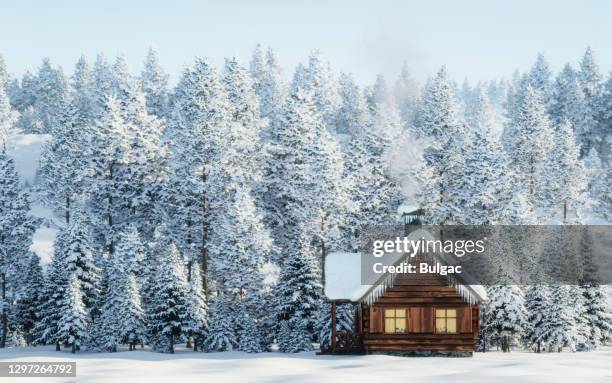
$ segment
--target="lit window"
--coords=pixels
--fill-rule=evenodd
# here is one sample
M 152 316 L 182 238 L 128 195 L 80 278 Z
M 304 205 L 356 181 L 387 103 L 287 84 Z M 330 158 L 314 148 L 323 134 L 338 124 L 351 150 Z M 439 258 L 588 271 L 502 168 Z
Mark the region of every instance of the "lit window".
M 435 325 L 437 333 L 457 333 L 457 313 L 456 309 L 436 309 L 435 312 L 436 312 Z
M 384 309 L 384 325 L 385 333 L 401 333 L 405 332 L 406 328 L 406 309 Z

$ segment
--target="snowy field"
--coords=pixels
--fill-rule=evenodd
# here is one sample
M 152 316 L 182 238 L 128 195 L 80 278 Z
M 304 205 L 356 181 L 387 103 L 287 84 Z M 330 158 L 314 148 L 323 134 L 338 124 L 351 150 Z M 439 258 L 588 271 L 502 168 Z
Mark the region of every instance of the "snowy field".
M 358 356 L 318 356 L 311 352 L 292 354 L 269 353 L 247 354 L 240 352 L 210 353 L 196 353 L 182 348 L 173 355 L 142 351 L 111 353 L 82 353 L 73 355 L 68 352 L 57 353 L 48 347 L 40 348 L 0 350 L 0 361 L 77 361 L 77 378 L 62 379 L 45 377 L 44 382 L 63 381 L 94 382 L 246 382 L 381 382 L 385 381 L 434 382 L 612 382 L 612 348 L 589 353 L 568 353 L 537 354 L 521 352 L 506 354 L 500 352 L 476 353 L 473 358 L 406 358 L 380 355 Z M 13 381 L 20 382 L 35 381 L 35 378 L 18 378 Z M 2 382 L 12 380 L 0 378 Z

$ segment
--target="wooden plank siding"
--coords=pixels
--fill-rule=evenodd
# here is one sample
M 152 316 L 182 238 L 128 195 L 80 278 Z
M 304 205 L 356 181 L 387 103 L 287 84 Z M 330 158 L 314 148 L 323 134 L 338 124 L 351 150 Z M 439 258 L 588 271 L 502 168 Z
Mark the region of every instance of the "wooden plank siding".
M 362 305 L 359 326 L 362 334 L 364 347 L 366 352 L 379 351 L 456 351 L 471 352 L 475 350 L 476 340 L 479 329 L 479 305 L 469 305 L 458 293 L 454 287 L 448 285 L 446 278 L 417 275 L 398 275 L 393 286 L 388 288 L 385 293 L 381 295 L 373 305 Z M 384 312 L 386 308 L 401 308 L 406 309 L 406 333 L 384 333 Z M 456 309 L 456 333 L 437 333 L 435 329 L 435 309 Z

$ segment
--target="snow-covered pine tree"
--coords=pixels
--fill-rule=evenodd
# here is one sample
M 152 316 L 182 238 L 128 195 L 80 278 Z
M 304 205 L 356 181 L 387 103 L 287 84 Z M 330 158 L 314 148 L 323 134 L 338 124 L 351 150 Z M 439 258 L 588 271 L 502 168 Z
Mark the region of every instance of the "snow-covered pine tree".
M 404 62 L 400 71 L 400 73 L 394 85 L 393 94 L 399 108 L 401 119 L 405 125 L 405 128 L 413 119 L 415 110 L 417 106 L 419 94 L 419 85 L 417 81 L 413 79 L 409 72 L 407 63 Z
M 41 309 L 43 304 L 44 290 L 44 276 L 39 257 L 36 253 L 30 253 L 26 269 L 24 270 L 23 279 L 19 282 L 23 287 L 21 295 L 18 299 L 16 312 L 19 323 L 19 327 L 23 332 L 27 344 L 31 345 L 39 336 L 35 330 L 35 327 L 40 320 Z
M 304 73 L 304 77 L 298 87 L 310 92 L 316 109 L 321 117 L 323 123 L 330 133 L 333 133 L 334 126 L 333 124 L 336 111 L 339 102 L 337 81 L 331 68 L 329 62 L 325 63 L 322 56 L 319 51 L 315 50 L 310 54 L 308 64 Z
M 84 138 L 84 131 L 88 122 L 78 109 L 79 106 L 65 100 L 62 104 L 62 108 L 57 117 L 51 140 L 44 145 L 39 164 L 37 189 L 43 203 L 64 218 L 65 224 L 69 224 L 72 211 L 84 202 L 87 196 L 85 183 L 87 167 L 84 165 L 83 156 L 87 144 Z
M 276 53 L 270 48 L 266 51 L 265 62 L 265 70 L 256 90 L 260 101 L 260 115 L 265 125 L 267 122 L 267 128 L 262 130 L 262 139 L 266 141 L 269 136 L 269 130 L 273 128 L 276 120 L 280 114 L 286 97 L 287 89 L 287 85 L 280 65 Z
M 80 348 L 86 338 L 89 324 L 89 319 L 83 301 L 83 294 L 81 288 L 81 284 L 75 272 L 71 272 L 68 278 L 63 301 L 59 311 L 59 316 L 57 326 L 57 342 L 70 346 L 73 354 Z
M 576 331 L 575 327 L 573 309 L 573 304 L 570 293 L 570 287 L 566 285 L 551 285 L 548 303 L 545 309 L 544 323 L 542 325 L 542 339 L 549 352 L 561 352 L 563 347 L 569 347 L 571 351 L 575 350 Z
M 522 333 L 525 323 L 525 318 L 526 314 L 524 304 L 524 297 L 520 286 L 512 283 L 507 274 L 500 269 L 500 281 L 504 284 L 491 286 L 488 290 L 488 316 L 486 319 L 487 332 L 497 338 L 501 344 L 502 351 L 506 352 L 510 352 L 512 344 L 515 338 Z
M 147 322 L 151 332 L 158 336 L 153 341 L 156 351 L 174 353 L 174 343 L 189 329 L 187 324 L 189 291 L 183 261 L 175 245 L 171 244 L 161 251 L 163 251 L 158 265 L 157 286 L 149 308 Z
M 458 121 L 456 105 L 452 82 L 449 78 L 446 67 L 442 67 L 435 77 L 429 81 L 425 88 L 416 113 L 414 123 L 415 131 L 419 137 L 429 141 L 423 155 L 425 166 L 432 168 L 424 173 L 428 175 L 428 193 L 420 192 L 419 202 L 426 211 L 425 220 L 431 224 L 438 224 L 449 223 L 453 221 L 452 212 L 461 207 L 456 206 L 456 201 L 446 196 L 453 192 L 452 188 L 454 180 L 452 169 L 460 167 L 462 144 L 465 134 L 465 126 Z
M 585 128 L 581 125 L 585 123 L 585 116 L 584 95 L 576 72 L 570 64 L 566 64 L 563 69 L 556 78 L 553 87 L 551 102 L 548 108 L 552 124 L 556 127 L 566 120 L 570 121 L 575 133 L 580 132 Z
M 209 310 L 208 305 L 207 298 L 204 293 L 201 274 L 199 266 L 190 268 L 189 282 L 189 294 L 187 310 L 187 336 L 192 338 L 194 351 L 197 351 L 199 347 L 203 348 L 208 331 Z
M 528 197 L 530 202 L 536 209 L 545 206 L 547 201 L 547 188 L 550 184 L 550 178 L 549 167 L 545 165 L 549 159 L 549 153 L 553 143 L 553 134 L 540 93 L 528 84 L 514 114 L 510 118 L 509 124 L 513 133 L 507 144 L 509 157 L 519 177 L 519 183 L 524 193 Z
M 76 125 L 80 127 L 82 135 L 85 128 L 93 125 L 95 104 L 94 93 L 93 74 L 86 56 L 81 56 L 76 65 L 70 83 L 70 99 L 78 117 L 76 119 Z M 66 113 L 60 112 L 60 116 Z
M 601 145 L 598 151 L 600 154 L 601 159 L 610 164 L 612 156 L 612 74 L 608 74 L 608 78 L 604 84 L 603 89 L 598 102 L 599 109 L 598 130 L 600 134 Z M 589 153 L 586 149 L 583 153 Z
M 317 332 L 316 318 L 319 312 L 323 298 L 318 265 L 313 253 L 308 233 L 302 232 L 294 248 L 283 263 L 277 287 L 278 304 L 277 318 L 280 323 L 286 321 L 290 322 L 289 328 L 294 336 L 296 344 L 303 344 L 304 340 L 298 337 L 305 335 L 310 341 Z M 304 343 L 309 345 L 309 341 Z
M 229 295 L 235 294 L 242 300 L 246 300 L 249 307 L 255 308 L 262 304 L 259 300 L 258 293 L 262 287 L 262 281 L 263 277 L 260 270 L 264 262 L 269 258 L 272 242 L 270 237 L 262 222 L 261 218 L 257 211 L 253 200 L 246 189 L 234 184 L 230 185 L 226 195 L 228 199 L 224 205 L 217 207 L 218 211 L 214 221 L 214 229 L 211 234 L 210 241 L 211 271 L 216 277 L 217 286 Z
M 526 320 L 523 332 L 523 340 L 527 347 L 539 353 L 547 347 L 543 342 L 543 335 L 546 316 L 546 310 L 549 305 L 549 289 L 547 285 L 542 283 L 535 283 L 528 286 L 525 295 L 525 308 L 527 313 Z
M 37 220 L 29 215 L 30 208 L 29 195 L 21 189 L 19 177 L 16 170 L 14 161 L 6 154 L 5 150 L 1 147 L 0 152 L 0 287 L 1 316 L 2 336 L 0 340 L 0 348 L 4 348 L 6 344 L 6 338 L 9 331 L 9 314 L 13 309 L 12 304 L 17 297 L 13 296 L 19 281 L 23 276 L 19 275 L 19 267 L 27 257 L 33 234 L 38 224 Z
M 146 100 L 147 110 L 149 114 L 159 117 L 166 117 L 169 105 L 168 90 L 168 76 L 160 65 L 157 53 L 153 48 L 149 48 L 143 71 L 140 77 L 142 89 L 146 96 Z
M 588 184 L 588 179 L 584 165 L 579 158 L 580 154 L 580 149 L 576 141 L 570 122 L 566 120 L 557 126 L 553 138 L 553 147 L 550 154 L 550 158 L 545 171 L 549 176 L 549 183 L 553 185 L 546 186 L 546 190 L 549 194 L 546 200 L 550 209 L 556 212 L 555 216 L 561 216 L 563 223 L 574 222 L 581 219 L 581 211 L 586 203 L 587 196 L 585 192 Z
M 257 94 L 260 95 L 263 93 L 261 88 L 264 75 L 265 71 L 265 61 L 262 49 L 261 44 L 258 43 L 253 51 L 249 65 L 249 73 L 252 80 L 254 89 Z
M 62 233 L 62 238 L 60 251 L 63 251 L 63 264 L 67 273 L 75 275 L 80 283 L 79 287 L 82 293 L 81 299 L 88 313 L 95 306 L 99 296 L 100 273 L 97 267 L 94 263 L 93 252 L 88 231 L 88 227 L 82 214 L 79 212 L 74 215 L 70 224 L 65 228 L 61 229 Z
M 254 317 L 248 313 L 249 311 L 242 301 L 238 300 L 234 311 L 236 331 L 238 335 L 239 350 L 249 353 L 257 353 L 265 351 L 265 346 L 263 343 L 261 333 Z
M 601 285 L 601 280 L 599 274 L 600 265 L 598 261 L 595 257 L 591 235 L 586 228 L 582 236 L 580 246 L 580 252 L 583 256 L 582 263 L 582 274 L 580 280 L 580 290 L 582 291 L 584 306 L 584 315 L 586 322 L 587 332 L 584 347 L 587 350 L 593 350 L 604 344 L 612 339 L 612 314 L 608 311 L 605 287 Z
M 269 155 L 268 159 L 265 184 L 267 191 L 266 210 L 275 241 L 282 253 L 292 251 L 292 245 L 299 236 L 297 224 L 302 224 L 315 239 L 322 260 L 337 238 L 337 228 L 342 222 L 346 208 L 351 204 L 342 185 L 343 164 L 337 142 L 325 128 L 309 93 L 298 88 L 288 97 L 278 128 L 274 130 L 268 150 Z
M 208 294 L 208 239 L 211 221 L 209 179 L 212 168 L 218 165 L 221 155 L 221 149 L 225 147 L 225 138 L 228 131 L 229 119 L 227 99 L 216 70 L 209 60 L 197 58 L 192 67 L 185 70 L 176 89 L 169 136 L 173 140 L 172 151 L 173 170 L 163 197 L 165 207 L 164 212 L 168 217 L 170 231 L 173 239 L 190 265 L 201 265 L 205 293 Z
M 230 351 L 238 348 L 238 334 L 235 333 L 235 317 L 233 314 L 232 300 L 227 298 L 223 293 L 215 298 L 211 311 L 211 315 L 209 323 L 209 330 L 204 345 L 204 349 L 208 351 Z
M 552 88 L 551 73 L 550 67 L 543 54 L 539 53 L 537 58 L 528 75 L 528 79 L 529 85 L 540 93 L 542 102 L 547 109 L 550 104 L 552 93 Z
M 97 119 L 101 117 L 106 109 L 106 105 L 109 97 L 113 94 L 113 75 L 111 67 L 103 54 L 98 54 L 94 63 L 92 76 L 93 80 L 93 101 L 94 105 L 93 116 Z
M 596 149 L 592 147 L 587 156 L 583 160 L 585 166 L 586 174 L 588 181 L 587 191 L 591 205 L 591 210 L 594 215 L 604 218 L 611 215 L 610 204 L 606 205 L 605 201 L 606 193 L 609 193 L 610 183 L 609 177 L 606 177 L 606 167 L 610 166 L 603 164 Z
M 65 231 L 60 231 L 56 236 L 54 243 L 54 252 L 45 276 L 43 294 L 41 299 L 42 303 L 38 314 L 40 321 L 35 324 L 34 333 L 38 336 L 33 343 L 42 345 L 51 344 L 56 344 L 56 351 L 60 351 L 60 343 L 58 333 L 58 324 L 61 314 L 61 310 L 64 300 L 65 293 L 68 283 L 68 275 L 66 271 L 64 255 L 64 249 Z
M 136 344 L 144 342 L 145 332 L 144 314 L 141 305 L 141 299 L 136 283 L 136 279 L 129 266 L 129 261 L 134 256 L 131 252 L 131 246 L 124 246 L 120 243 L 109 262 L 107 273 L 108 282 L 104 297 L 105 300 L 100 318 L 102 329 L 102 339 L 98 340 L 98 344 L 104 349 L 111 351 L 117 351 L 117 347 L 121 344 L 128 344 L 130 351 L 134 349 Z
M 14 128 L 18 115 L 12 108 L 7 94 L 3 87 L 0 86 L 0 150 L 5 150 L 7 141 Z
M 584 122 L 581 126 L 583 129 L 577 132 L 577 138 L 581 145 L 581 155 L 585 155 L 590 151 L 591 147 L 596 147 L 601 154 L 603 147 L 610 144 L 602 142 L 602 134 L 606 132 L 598 129 L 602 127 L 598 123 L 600 107 L 600 102 L 603 90 L 602 81 L 602 76 L 595 58 L 595 54 L 592 48 L 588 46 L 580 62 L 578 77 L 584 97 Z
M 35 101 L 33 106 L 38 120 L 40 123 L 39 127 L 41 131 L 33 131 L 33 133 L 50 133 L 56 124 L 56 120 L 62 108 L 62 103 L 68 93 L 68 82 L 61 68 L 55 69 L 52 67 L 49 59 L 45 58 L 37 73 L 36 80 Z

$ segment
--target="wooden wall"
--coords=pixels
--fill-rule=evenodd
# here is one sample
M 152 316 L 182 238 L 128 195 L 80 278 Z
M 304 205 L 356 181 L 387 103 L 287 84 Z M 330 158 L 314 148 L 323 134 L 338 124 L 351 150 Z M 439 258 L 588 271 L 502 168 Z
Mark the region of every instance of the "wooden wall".
M 409 275 L 402 274 L 397 277 L 393 287 L 388 288 L 386 292 L 371 306 L 363 305 L 361 313 L 361 325 L 364 347 L 366 352 L 373 351 L 474 351 L 479 328 L 479 305 L 469 305 L 458 293 L 454 287 L 448 285 L 446 278 L 441 276 Z M 407 333 L 391 334 L 384 333 L 384 321 L 383 314 L 384 308 L 406 308 L 408 313 Z M 457 310 L 457 332 L 450 334 L 440 334 L 435 331 L 435 308 L 452 308 Z

